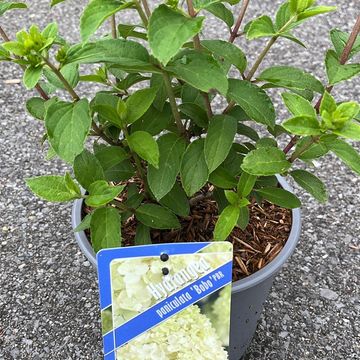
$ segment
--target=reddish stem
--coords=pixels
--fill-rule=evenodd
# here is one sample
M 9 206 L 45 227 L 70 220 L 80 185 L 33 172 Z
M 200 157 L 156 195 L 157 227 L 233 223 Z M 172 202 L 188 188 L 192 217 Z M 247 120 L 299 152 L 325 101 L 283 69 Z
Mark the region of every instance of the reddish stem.
M 243 0 L 243 1 L 238 18 L 234 27 L 231 33 L 229 40 L 230 43 L 233 43 L 238 35 L 239 30 L 243 20 L 249 4 L 250 2 L 250 0 Z

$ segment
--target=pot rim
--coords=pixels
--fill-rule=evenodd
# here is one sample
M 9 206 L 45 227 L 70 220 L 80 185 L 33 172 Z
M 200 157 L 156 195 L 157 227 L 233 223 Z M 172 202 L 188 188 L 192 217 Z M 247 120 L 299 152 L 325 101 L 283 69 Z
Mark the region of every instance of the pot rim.
M 290 233 L 285 245 L 279 254 L 268 264 L 263 268 L 255 273 L 248 276 L 247 277 L 232 283 L 232 293 L 237 293 L 255 286 L 276 274 L 282 267 L 294 251 L 299 240 L 301 231 L 301 212 L 300 207 L 296 209 L 292 209 L 292 224 Z M 96 256 L 90 244 L 84 231 L 74 233 L 77 242 L 81 250 L 94 268 L 97 268 Z M 83 199 L 79 199 L 74 202 L 72 209 L 72 226 L 74 230 L 81 222 L 82 209 Z M 293 192 L 293 190 L 286 180 L 282 176 L 277 176 L 279 182 L 284 189 Z

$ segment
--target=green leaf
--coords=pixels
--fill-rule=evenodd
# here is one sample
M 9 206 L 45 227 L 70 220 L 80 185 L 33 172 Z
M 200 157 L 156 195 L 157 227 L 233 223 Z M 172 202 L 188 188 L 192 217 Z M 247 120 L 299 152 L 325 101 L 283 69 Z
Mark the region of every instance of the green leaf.
M 81 222 L 74 230 L 74 232 L 78 232 L 83 231 L 87 229 L 90 229 L 91 223 L 92 213 L 90 213 L 85 216 Z
M 88 190 L 93 182 L 100 180 L 105 180 L 105 175 L 102 167 L 99 161 L 96 156 L 89 152 L 88 150 L 84 149 L 81 154 L 76 157 L 74 161 L 74 173 L 77 180 L 81 185 L 84 188 Z
M 131 126 L 131 131 L 133 132 L 141 130 L 149 133 L 152 135 L 156 135 L 163 131 L 163 130 L 169 126 L 172 121 L 172 115 L 170 106 L 167 102 L 164 107 L 163 111 L 160 111 L 153 106 L 151 106 L 147 112 L 138 120 Z
M 109 93 L 103 92 L 98 92 L 94 98 L 91 102 L 91 110 L 98 113 L 100 122 L 108 121 L 116 126 L 116 127 L 121 128 L 124 126 L 124 122 L 121 118 L 117 110 L 118 104 L 122 100 L 115 96 Z
M 245 172 L 245 171 L 241 174 L 237 187 L 237 191 L 240 197 L 245 197 L 249 195 L 253 188 L 257 180 L 257 176 L 251 175 Z
M 42 176 L 31 178 L 26 179 L 26 184 L 34 194 L 41 198 L 51 202 L 64 202 L 76 199 L 81 197 L 78 193 L 69 189 L 66 183 L 65 176 L 60 176 L 51 175 L 49 176 Z
M 122 238 L 121 237 L 121 220 L 119 212 L 114 208 L 107 207 L 105 208 L 100 208 L 95 210 L 91 218 L 90 228 L 91 230 L 91 240 L 93 248 L 96 253 L 102 249 L 120 247 Z
M 197 11 L 201 11 L 199 10 L 205 9 L 214 4 L 218 3 L 221 0 L 194 0 L 193 3 L 194 9 Z
M 135 169 L 131 162 L 127 159 L 118 164 L 114 166 L 113 166 L 105 171 L 105 176 L 107 181 L 118 182 L 125 181 L 129 179 L 135 175 Z
M 27 67 L 24 73 L 23 81 L 26 88 L 29 90 L 35 87 L 36 85 L 39 81 L 41 77 L 42 73 L 42 66 L 38 65 L 39 66 L 31 66 Z
M 39 120 L 44 120 L 45 114 L 45 100 L 39 97 L 35 97 L 28 99 L 26 103 L 26 108 L 30 115 Z
M 288 191 L 283 189 L 277 188 L 265 188 L 261 189 L 257 189 L 256 192 L 257 193 L 270 202 L 281 207 L 287 208 L 291 209 L 300 207 L 301 206 L 301 202 L 300 201 L 295 195 Z
M 332 115 L 333 121 L 334 124 L 338 124 L 343 125 L 351 120 L 355 118 L 355 116 L 359 113 L 360 109 L 360 107 L 358 103 L 354 101 L 350 101 L 352 102 L 345 102 L 340 104 L 333 113 Z
M 355 172 L 360 175 L 360 156 L 358 152 L 349 144 L 342 140 L 338 139 L 331 142 L 327 143 L 326 144 L 331 151 L 336 155 L 348 166 Z
M 139 223 L 136 228 L 135 243 L 136 246 L 144 245 L 148 245 L 152 243 L 150 233 L 150 228 L 147 226 L 141 223 Z
M 286 106 L 289 110 L 294 116 L 301 116 L 303 115 L 312 117 L 316 118 L 317 116 L 316 112 L 314 108 L 310 102 L 302 97 L 296 94 L 290 93 L 283 93 L 282 96 L 284 102 Z
M 320 125 L 318 121 L 315 117 L 307 116 L 296 116 L 296 117 L 289 119 L 282 123 L 282 126 L 289 132 L 296 135 L 319 135 L 322 133 L 321 130 Z
M 249 117 L 257 122 L 264 124 L 273 128 L 275 124 L 275 110 L 273 104 L 271 100 L 264 90 L 253 84 L 247 81 L 236 80 L 231 78 L 229 81 L 229 86 L 228 97 L 232 100 L 239 104 Z
M 303 160 L 304 161 L 311 161 L 324 155 L 328 152 L 328 151 L 327 147 L 323 144 L 319 143 L 313 143 L 313 138 L 310 136 L 306 137 L 304 137 L 299 140 L 296 146 L 296 149 L 294 154 L 299 154 L 299 159 Z M 302 149 L 306 149 L 305 151 Z
M 304 170 L 295 170 L 289 173 L 299 185 L 308 192 L 316 199 L 320 202 L 324 203 L 328 200 L 328 196 L 326 188 L 322 181 L 312 174 Z
M 284 28 L 285 25 L 288 24 L 290 25 L 289 20 L 290 20 L 292 16 L 289 5 L 289 2 L 287 1 L 280 6 L 276 14 L 276 20 L 275 22 L 277 30 L 278 31 Z
M 180 169 L 181 181 L 184 189 L 187 195 L 191 196 L 201 189 L 204 186 L 208 179 L 209 171 L 205 160 L 204 147 L 204 139 L 199 139 L 189 144 L 183 156 Z
M 25 47 L 21 44 L 15 41 L 10 41 L 2 44 L 2 46 L 5 50 L 18 56 L 22 56 L 26 55 L 26 51 Z
M 51 105 L 47 110 L 45 118 L 45 124 L 49 142 L 59 157 L 68 162 L 72 163 L 77 155 L 81 153 L 84 147 L 84 143 L 90 129 L 92 120 L 90 114 L 89 103 L 85 98 L 75 103 L 70 103 L 59 101 L 51 104 Z
M 337 55 L 334 50 L 329 50 L 326 55 L 326 59 L 325 61 L 328 78 L 331 85 L 334 85 L 338 83 L 352 78 L 360 73 L 360 64 L 351 64 L 341 65 Z
M 243 51 L 233 44 L 226 41 L 220 40 L 205 40 L 200 43 L 204 47 L 214 54 L 227 61 L 237 67 L 242 74 L 247 66 L 247 61 L 246 56 Z
M 214 240 L 217 241 L 221 241 L 226 240 L 236 225 L 240 214 L 240 208 L 234 205 L 228 205 L 222 212 L 217 220 L 214 232 Z
M 186 103 L 186 102 L 179 105 L 179 109 L 183 115 L 184 114 L 187 117 L 194 121 L 195 124 L 200 127 L 205 127 L 205 129 L 208 125 L 209 120 L 206 111 L 200 106 L 194 103 Z
M 259 140 L 259 136 L 257 132 L 255 130 L 248 126 L 242 123 L 238 123 L 237 126 L 237 133 L 241 135 L 243 135 L 254 141 L 258 141 Z
M 80 197 L 81 197 L 81 190 L 78 184 L 72 179 L 71 175 L 67 172 L 66 171 L 65 178 L 65 182 L 66 186 L 70 192 L 72 192 Z
M 358 141 L 360 141 L 360 125 L 356 123 L 352 122 L 351 122 L 347 124 L 342 128 L 337 130 L 333 130 L 333 133 L 342 137 L 353 140 Z
M 80 21 L 80 30 L 82 41 L 86 42 L 104 22 L 110 16 L 121 10 L 133 6 L 132 2 L 127 2 L 125 3 L 119 0 L 91 0 L 85 8 L 81 16 Z
M 149 108 L 153 102 L 157 93 L 158 88 L 148 88 L 139 90 L 134 93 L 127 99 L 126 104 L 127 110 L 126 117 L 126 121 L 128 124 L 132 124 L 142 116 L 144 115 Z
M 159 202 L 162 205 L 168 208 L 173 211 L 176 215 L 181 216 L 188 216 L 190 212 L 189 200 L 183 188 L 176 182 L 170 192 L 163 197 Z
M 173 187 L 180 169 L 181 161 L 182 156 L 185 150 L 186 145 L 185 140 L 172 133 L 161 136 L 158 140 L 159 154 L 160 154 L 159 165 L 157 169 L 153 166 L 149 166 L 148 171 L 148 180 L 149 186 L 156 199 L 159 200 L 163 198 Z
M 89 194 L 85 200 L 86 205 L 93 207 L 98 207 L 103 206 L 107 204 L 120 194 L 123 190 L 125 186 L 124 185 L 114 186 L 109 185 L 106 180 L 100 180 L 92 183 L 89 187 Z
M 246 206 L 239 208 L 240 212 L 237 224 L 242 230 L 245 230 L 249 223 L 250 217 L 249 208 Z
M 270 17 L 264 15 L 252 21 L 247 31 L 247 38 L 250 40 L 263 37 L 271 37 L 276 35 L 276 31 L 273 23 Z
M 237 186 L 237 181 L 235 177 L 223 166 L 219 166 L 216 170 L 211 173 L 209 177 L 209 182 L 219 188 L 226 189 L 231 189 Z
M 2 1 L 0 4 L 0 16 L 1 16 L 6 12 L 10 10 L 17 9 L 23 9 L 27 8 L 27 5 L 25 3 L 17 2 L 8 2 Z
M 228 26 L 230 30 L 234 24 L 234 17 L 232 11 L 227 8 L 224 4 L 220 3 L 214 3 L 209 6 L 204 10 L 206 10 L 211 13 L 216 17 L 220 19 L 225 22 L 227 26 Z
M 159 205 L 151 204 L 143 204 L 135 211 L 135 215 L 138 220 L 145 225 L 151 228 L 158 229 L 177 229 L 181 227 L 181 226 L 176 216 L 169 210 Z
M 139 27 L 142 28 L 142 26 L 138 25 L 119 24 L 118 27 L 119 35 L 125 39 L 126 39 L 129 37 L 139 38 L 145 40 L 147 40 L 147 36 L 145 33 L 138 31 L 134 30 Z
M 79 81 L 79 74 L 78 65 L 76 64 L 70 64 L 63 66 L 60 70 L 61 73 L 67 81 L 68 81 L 72 88 L 76 87 Z M 44 75 L 51 85 L 52 85 L 56 88 L 61 89 L 65 89 L 65 88 L 64 84 L 60 81 L 58 77 L 50 68 L 46 67 L 44 67 Z
M 175 74 L 176 77 L 183 80 L 195 88 L 208 93 L 212 88 L 218 90 L 221 94 L 226 95 L 228 87 L 228 84 L 226 76 L 219 64 L 214 58 L 207 54 L 194 51 L 188 50 L 182 58 L 178 59 L 168 65 L 166 69 Z
M 153 12 L 150 18 L 148 32 L 149 44 L 153 54 L 159 61 L 165 65 L 169 62 L 169 60 L 177 54 L 183 44 L 200 32 L 204 18 L 205 17 L 199 17 L 193 18 L 185 16 L 180 12 L 172 9 L 165 5 L 159 5 Z
M 294 14 L 299 14 L 303 12 L 307 9 L 314 4 L 315 0 L 289 0 L 289 8 L 291 13 Z
M 52 0 L 51 3 L 51 7 L 52 7 L 65 1 L 66 0 Z
M 326 112 L 331 115 L 337 108 L 337 104 L 335 100 L 330 94 L 328 91 L 325 91 L 320 105 L 320 113 L 321 115 L 324 111 L 328 111 Z
M 129 154 L 127 154 L 125 150 L 118 146 L 104 146 L 95 152 L 95 156 L 101 165 L 102 169 L 106 172 L 109 169 L 124 161 L 125 159 L 129 158 Z
M 330 33 L 331 39 L 339 59 L 342 54 L 349 39 L 349 34 L 345 32 L 341 31 L 337 29 L 333 29 Z M 349 55 L 349 59 L 350 59 L 355 55 L 360 52 L 360 37 L 358 36 L 355 42 Z
M 126 138 L 131 149 L 136 153 L 143 159 L 147 161 L 148 163 L 158 169 L 159 163 L 159 149 L 158 145 L 152 136 L 148 133 L 144 131 L 136 131 Z
M 226 190 L 224 191 L 227 201 L 232 205 L 237 205 L 239 198 L 237 194 L 234 191 Z
M 257 77 L 259 80 L 266 81 L 270 83 L 279 87 L 283 87 L 292 89 L 305 90 L 311 90 L 317 92 L 321 94 L 324 92 L 324 87 L 320 81 L 310 74 L 300 69 L 294 67 L 286 66 L 275 66 L 269 68 L 265 70 Z
M 308 8 L 307 10 L 303 12 L 298 15 L 298 21 L 301 21 L 309 18 L 315 16 L 331 12 L 336 11 L 337 7 L 335 6 L 316 6 L 314 7 Z
M 247 154 L 244 159 L 241 168 L 246 172 L 252 175 L 261 176 L 266 176 L 284 173 L 286 171 L 291 167 L 291 163 L 287 161 L 286 156 L 283 151 L 277 148 L 273 147 L 268 147 L 266 148 L 260 148 L 252 151 Z
M 100 63 L 102 62 L 116 65 L 124 70 L 154 71 L 159 73 L 159 70 L 150 64 L 149 54 L 145 47 L 136 42 L 122 39 L 108 39 L 106 40 L 100 40 L 94 43 L 80 44 L 75 45 L 70 48 L 67 53 L 66 56 L 65 64 L 74 63 L 85 64 Z
M 205 140 L 204 150 L 206 163 L 210 173 L 216 169 L 226 158 L 230 150 L 236 134 L 237 128 L 237 121 L 235 118 L 225 115 L 218 115 L 213 117 L 210 121 L 207 136 Z

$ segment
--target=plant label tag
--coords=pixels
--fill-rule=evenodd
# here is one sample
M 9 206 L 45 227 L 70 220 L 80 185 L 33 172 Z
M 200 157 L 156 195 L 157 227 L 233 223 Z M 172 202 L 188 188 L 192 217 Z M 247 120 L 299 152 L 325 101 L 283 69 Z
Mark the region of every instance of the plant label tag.
M 198 243 L 184 243 L 162 244 L 128 247 L 102 250 L 97 254 L 104 353 L 104 360 L 215 360 L 228 360 L 227 349 L 229 345 L 232 267 L 233 250 L 230 242 Z

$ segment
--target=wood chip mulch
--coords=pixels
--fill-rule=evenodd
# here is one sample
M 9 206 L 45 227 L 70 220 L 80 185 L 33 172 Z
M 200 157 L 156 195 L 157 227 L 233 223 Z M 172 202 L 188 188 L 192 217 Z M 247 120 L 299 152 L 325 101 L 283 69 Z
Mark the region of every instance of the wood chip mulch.
M 288 238 L 291 228 L 292 218 L 290 210 L 281 208 L 267 202 L 263 202 L 261 206 L 254 202 L 249 206 L 250 214 L 250 222 L 246 229 L 235 228 L 228 239 L 234 244 L 233 281 L 236 281 L 252 274 L 261 269 L 275 258 L 283 248 Z M 218 209 L 217 204 L 213 199 L 206 198 L 192 206 L 190 216 L 180 219 L 182 227 L 178 230 L 151 230 L 151 238 L 153 243 L 192 242 L 201 242 L 212 241 L 213 232 L 218 216 Z M 137 222 L 135 218 L 131 216 L 122 227 L 123 246 L 133 246 L 136 230 Z M 86 213 L 89 209 L 84 209 Z

